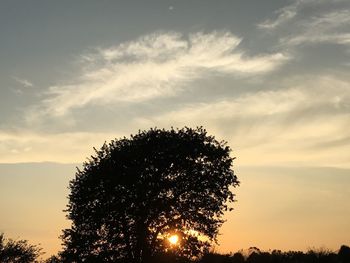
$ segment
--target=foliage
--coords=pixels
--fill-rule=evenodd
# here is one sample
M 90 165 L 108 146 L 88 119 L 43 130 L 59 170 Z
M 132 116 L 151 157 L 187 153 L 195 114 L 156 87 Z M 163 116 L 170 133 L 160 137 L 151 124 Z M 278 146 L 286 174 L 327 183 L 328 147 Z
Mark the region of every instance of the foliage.
M 52 256 L 48 258 L 43 262 L 46 263 L 58 263 L 62 262 L 59 256 L 53 255 Z
M 228 203 L 234 201 L 234 195 L 231 190 L 239 183 L 232 169 L 233 159 L 230 155 L 230 149 L 225 142 L 219 142 L 201 127 L 195 129 L 187 128 L 166 130 L 157 128 L 139 132 L 135 135 L 106 143 L 83 165 L 83 169 L 77 171 L 76 176 L 70 183 L 70 192 L 67 218 L 72 221 L 72 228 L 64 230 L 62 237 L 65 249 L 61 256 L 71 262 L 147 262 L 158 253 L 175 253 L 178 258 L 195 258 L 202 254 L 217 237 L 218 229 L 224 221 L 222 217 L 224 211 L 230 210 Z M 170 246 L 166 238 L 171 234 L 177 234 L 180 238 L 180 246 Z
M 28 240 L 17 240 L 9 239 L 5 238 L 4 234 L 0 232 L 0 262 L 5 263 L 26 263 L 35 262 L 41 254 L 41 250 L 38 246 L 28 244 Z

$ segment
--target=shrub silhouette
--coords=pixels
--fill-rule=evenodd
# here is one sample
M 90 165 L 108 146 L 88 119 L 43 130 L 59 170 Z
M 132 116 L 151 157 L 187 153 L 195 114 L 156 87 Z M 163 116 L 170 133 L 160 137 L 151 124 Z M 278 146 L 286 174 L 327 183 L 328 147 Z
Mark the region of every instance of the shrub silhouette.
M 344 263 L 346 262 L 350 262 L 350 247 L 343 245 L 342 245 L 338 253 L 338 257 L 340 262 Z
M 62 262 L 62 261 L 59 256 L 53 255 L 51 256 L 44 261 L 44 263 L 58 263 Z
M 156 262 L 151 258 L 166 252 L 175 254 L 179 259 L 197 257 L 204 253 L 216 238 L 219 228 L 223 222 L 222 216 L 224 211 L 229 210 L 228 203 L 234 201 L 234 195 L 230 190 L 239 184 L 232 168 L 234 158 L 230 157 L 230 149 L 225 142 L 219 142 L 201 127 L 196 129 L 186 128 L 174 130 L 154 129 L 142 131 L 130 138 L 122 138 L 103 145 L 90 160 L 83 165 L 83 169 L 77 171 L 76 176 L 71 182 L 67 217 L 72 221 L 72 228 L 64 230 L 62 237 L 64 244 L 63 259 L 72 262 Z M 170 234 L 177 234 L 180 240 L 178 245 L 169 246 L 167 238 Z
M 232 257 L 232 261 L 230 262 L 235 263 L 244 263 L 245 261 L 245 259 L 243 255 L 242 254 L 242 253 L 237 252 L 235 253 L 234 253 Z
M 5 263 L 28 263 L 35 262 L 41 254 L 41 249 L 34 245 L 30 245 L 27 240 L 17 240 L 9 239 L 5 238 L 4 234 L 0 232 L 0 262 Z
M 231 263 L 232 261 L 230 255 L 225 255 L 214 253 L 208 253 L 203 256 L 200 262 L 203 263 Z
M 59 256 L 53 255 L 51 256 L 44 261 L 44 263 L 58 263 L 62 262 Z

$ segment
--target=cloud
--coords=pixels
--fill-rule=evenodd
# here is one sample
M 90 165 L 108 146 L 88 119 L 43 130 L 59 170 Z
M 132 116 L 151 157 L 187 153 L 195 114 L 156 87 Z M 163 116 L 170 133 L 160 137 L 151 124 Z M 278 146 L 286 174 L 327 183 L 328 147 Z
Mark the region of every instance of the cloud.
M 27 88 L 35 86 L 33 84 L 33 83 L 26 79 L 20 78 L 14 76 L 13 79 L 18 83 L 24 87 Z
M 0 132 L 0 159 L 4 162 L 50 161 L 70 163 L 80 163 L 88 156 L 93 153 L 92 148 L 101 146 L 104 141 L 108 141 L 126 133 L 133 133 L 139 129 L 148 129 L 155 126 L 164 128 L 189 126 L 193 127 L 202 125 L 218 138 L 227 140 L 233 149 L 233 154 L 239 157 L 237 162 L 241 165 L 292 165 L 350 167 L 349 144 L 348 132 L 350 125 L 350 81 L 332 76 L 310 76 L 306 78 L 302 76 L 279 81 L 273 85 L 274 89 L 247 92 L 231 97 L 218 98 L 209 102 L 184 102 L 176 109 L 139 116 L 123 123 L 123 134 L 111 132 L 106 131 L 98 132 L 84 132 L 80 131 L 51 134 L 31 131 L 11 132 Z
M 298 0 L 297 2 L 293 4 L 280 9 L 275 12 L 276 15 L 277 13 L 277 18 L 275 19 L 268 19 L 262 22 L 257 25 L 259 28 L 268 29 L 273 29 L 278 27 L 283 24 L 284 24 L 296 16 L 297 12 L 297 8 L 300 2 Z
M 347 152 L 350 145 L 342 145 L 338 142 L 348 141 L 348 128 L 350 124 L 350 104 L 349 81 L 337 79 L 331 76 L 315 77 L 308 80 L 302 78 L 288 81 L 279 85 L 286 87 L 278 90 L 266 90 L 253 93 L 247 93 L 235 98 L 227 98 L 208 103 L 192 104 L 186 107 L 151 118 L 138 118 L 136 126 L 142 127 L 157 126 L 161 127 L 178 126 L 190 126 L 203 125 L 213 134 L 227 139 L 240 157 L 240 164 L 255 165 L 261 164 L 268 165 L 285 164 L 342 166 L 350 167 L 350 158 Z M 332 145 L 327 146 L 330 140 Z
M 313 17 L 312 19 L 304 21 L 301 26 L 302 30 L 296 35 L 282 38 L 280 42 L 290 45 L 298 45 L 306 43 L 334 43 L 344 45 L 350 45 L 350 30 L 341 28 L 345 26 L 350 27 L 350 10 L 338 10 L 332 12 Z
M 203 119 L 227 118 L 231 118 L 243 116 L 248 119 L 253 117 L 259 119 L 263 117 L 285 115 L 290 115 L 294 112 L 307 111 L 314 108 L 323 109 L 327 107 L 338 112 L 350 113 L 350 95 L 349 91 L 350 85 L 347 80 L 341 80 L 331 76 L 318 77 L 305 79 L 301 78 L 296 78 L 286 81 L 280 85 L 286 87 L 275 90 L 264 90 L 256 92 L 245 93 L 237 97 L 230 98 L 208 103 L 201 103 L 192 105 L 188 108 L 181 111 L 177 111 L 174 113 L 182 115 L 181 118 L 174 117 L 170 117 L 168 113 L 160 118 L 169 119 L 197 119 L 193 116 L 202 116 Z M 327 113 L 333 113 L 331 110 Z M 325 114 L 328 112 L 321 112 Z
M 266 30 L 271 34 L 275 33 L 280 37 L 280 46 L 295 46 L 303 44 L 332 43 L 343 45 L 350 45 L 350 7 L 349 2 L 336 0 L 328 1 L 321 0 L 317 1 L 313 0 L 299 0 L 277 11 L 278 16 L 274 19 L 268 19 L 257 25 L 259 29 Z
M 109 48 L 100 48 L 94 53 L 82 54 L 83 68 L 78 77 L 67 84 L 52 86 L 45 94 L 45 98 L 40 105 L 32 110 L 32 116 L 38 113 L 38 107 L 42 114 L 47 114 L 51 116 L 62 116 L 74 109 L 81 108 L 91 105 L 110 105 L 114 103 L 135 103 L 160 98 L 174 96 L 183 91 L 185 84 L 201 78 L 206 78 L 208 74 L 233 74 L 241 77 L 267 73 L 274 70 L 286 61 L 287 57 L 280 53 L 259 55 L 254 57 L 248 57 L 238 46 L 242 40 L 229 32 L 213 32 L 208 34 L 197 33 L 186 36 L 176 33 L 156 33 L 144 36 L 134 41 L 128 42 Z

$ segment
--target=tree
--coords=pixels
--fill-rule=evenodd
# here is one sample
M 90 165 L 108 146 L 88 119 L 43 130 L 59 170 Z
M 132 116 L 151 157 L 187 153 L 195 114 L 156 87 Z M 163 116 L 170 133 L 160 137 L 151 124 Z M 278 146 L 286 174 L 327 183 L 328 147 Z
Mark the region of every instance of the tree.
M 5 238 L 4 234 L 0 232 L 0 262 L 7 263 L 28 263 L 35 262 L 41 254 L 41 250 L 38 246 L 28 244 L 28 240 L 17 240 L 9 239 Z
M 62 237 L 64 248 L 62 257 L 70 262 L 148 262 L 151 257 L 164 252 L 190 258 L 199 256 L 216 239 L 219 228 L 224 221 L 222 217 L 224 211 L 231 210 L 228 205 L 235 200 L 231 189 L 239 184 L 237 178 L 232 169 L 233 160 L 226 142 L 218 142 L 213 136 L 209 136 L 202 127 L 194 129 L 189 128 L 165 130 L 156 128 L 146 131 L 104 144 L 83 166 L 82 170 L 78 169 L 75 177 L 70 183 L 69 203 L 67 209 L 67 218 L 73 222 L 71 228 L 64 230 Z M 171 235 L 178 235 L 179 244 L 170 245 L 167 238 Z

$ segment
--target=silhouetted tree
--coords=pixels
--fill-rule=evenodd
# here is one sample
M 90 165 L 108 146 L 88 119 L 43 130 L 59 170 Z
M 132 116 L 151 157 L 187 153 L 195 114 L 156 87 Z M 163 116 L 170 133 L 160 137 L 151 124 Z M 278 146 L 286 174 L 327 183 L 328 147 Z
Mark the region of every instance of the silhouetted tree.
M 5 238 L 3 233 L 0 233 L 0 262 L 5 263 L 28 263 L 35 262 L 41 254 L 41 248 L 34 245 L 30 245 L 27 240 L 17 240 L 9 239 Z
M 158 252 L 171 252 L 182 257 L 192 258 L 201 254 L 216 238 L 219 228 L 223 222 L 222 216 L 224 211 L 229 210 L 228 203 L 234 201 L 234 195 L 231 190 L 239 183 L 232 169 L 233 160 L 226 142 L 219 142 L 201 127 L 195 129 L 187 128 L 166 130 L 157 128 L 139 132 L 135 135 L 106 143 L 83 165 L 83 169 L 77 171 L 75 178 L 70 183 L 69 205 L 67 209 L 68 219 L 72 220 L 72 228 L 64 230 L 63 237 L 64 247 L 63 258 L 73 262 L 145 262 Z M 167 238 L 170 234 L 177 234 L 180 240 L 178 246 L 169 246 Z

